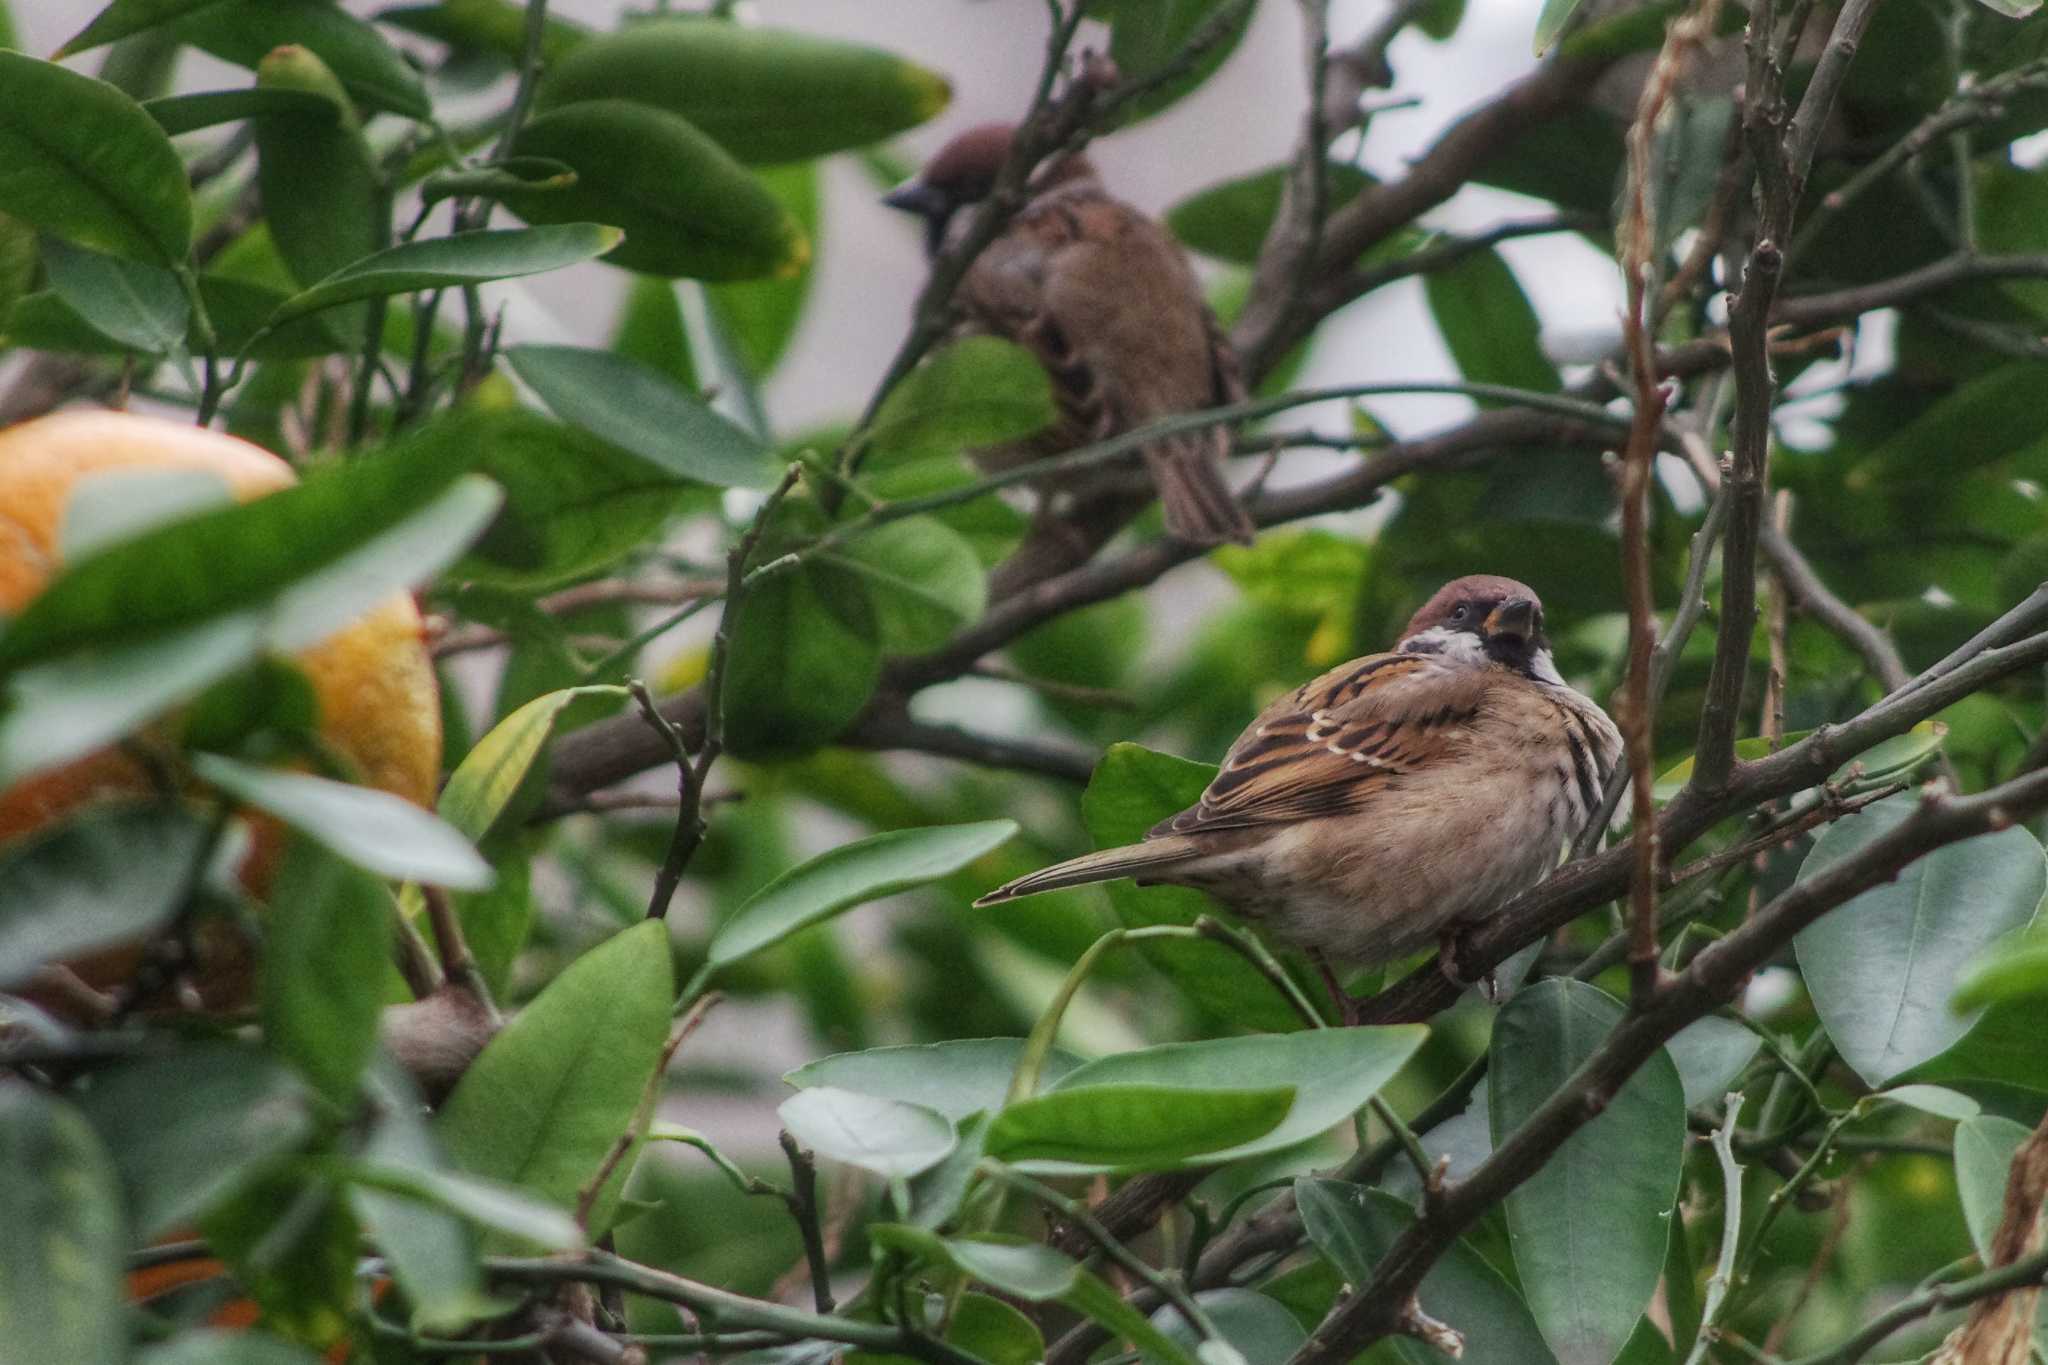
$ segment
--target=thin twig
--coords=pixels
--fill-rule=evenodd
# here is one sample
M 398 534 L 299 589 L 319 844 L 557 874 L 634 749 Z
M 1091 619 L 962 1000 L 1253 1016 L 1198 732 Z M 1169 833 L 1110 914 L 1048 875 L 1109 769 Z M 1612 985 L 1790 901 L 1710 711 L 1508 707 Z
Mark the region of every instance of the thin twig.
M 1732 1147 L 1732 1137 L 1741 1114 L 1743 1097 L 1740 1093 L 1729 1093 L 1724 1100 L 1726 1120 L 1715 1132 L 1712 1143 L 1723 1177 L 1723 1221 L 1720 1251 L 1715 1270 L 1708 1280 L 1698 1333 L 1684 1365 L 1702 1365 L 1709 1345 L 1716 1339 L 1719 1313 L 1733 1283 L 1736 1252 L 1740 1243 L 1743 1172 Z
M 489 1022 L 494 1028 L 501 1018 L 483 974 L 469 947 L 451 898 L 443 888 L 423 885 L 421 891 L 428 914 L 429 923 L 448 979 L 470 996 L 482 1007 Z
M 639 1139 L 666 1083 L 668 1070 L 678 1050 L 696 1029 L 708 1012 L 724 998 L 718 992 L 708 992 L 695 1000 L 680 1020 L 672 1026 L 635 1111 L 634 1119 L 616 1139 L 590 1180 L 579 1191 L 575 1212 L 576 1223 L 587 1231 L 592 1210 L 617 1167 Z M 819 1311 L 831 1311 L 827 1306 Z
M 785 1198 L 789 1209 L 800 1230 L 813 1291 L 814 1306 L 821 1315 L 833 1312 L 835 1307 L 816 1194 L 816 1166 L 814 1157 L 785 1130 L 779 1134 L 779 1142 L 791 1170 L 792 1184 Z

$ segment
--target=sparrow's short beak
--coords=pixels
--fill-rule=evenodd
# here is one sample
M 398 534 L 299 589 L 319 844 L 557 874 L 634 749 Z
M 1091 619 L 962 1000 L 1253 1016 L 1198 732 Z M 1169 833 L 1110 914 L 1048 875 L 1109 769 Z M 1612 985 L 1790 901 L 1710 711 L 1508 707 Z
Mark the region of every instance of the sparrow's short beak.
M 951 207 L 944 193 L 920 181 L 913 180 L 888 193 L 882 200 L 885 205 L 929 219 L 945 214 Z
M 1520 640 L 1528 640 L 1535 633 L 1538 609 L 1534 601 L 1527 598 L 1513 598 L 1499 604 L 1486 618 L 1485 627 L 1488 636 L 1514 638 Z

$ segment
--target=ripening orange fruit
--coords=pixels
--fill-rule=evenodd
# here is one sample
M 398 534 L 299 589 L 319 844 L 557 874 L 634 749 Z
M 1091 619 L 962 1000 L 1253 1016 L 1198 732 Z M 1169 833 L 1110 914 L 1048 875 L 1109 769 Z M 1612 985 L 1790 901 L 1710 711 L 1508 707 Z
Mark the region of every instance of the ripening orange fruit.
M 242 439 L 165 418 L 102 410 L 72 410 L 0 429 L 0 615 L 17 616 L 59 570 L 60 534 L 66 507 L 78 485 L 89 477 L 126 471 L 205 471 L 219 476 L 238 500 L 248 501 L 291 485 L 296 478 L 285 461 Z M 442 740 L 437 686 L 418 611 L 410 594 L 399 593 L 333 635 L 295 656 L 317 698 L 320 735 L 353 765 L 361 781 L 431 808 L 438 780 Z M 93 800 L 149 791 L 147 774 L 130 756 L 111 748 L 32 776 L 0 792 L 0 844 L 35 830 Z M 261 832 L 244 877 L 260 895 L 276 840 L 275 831 Z

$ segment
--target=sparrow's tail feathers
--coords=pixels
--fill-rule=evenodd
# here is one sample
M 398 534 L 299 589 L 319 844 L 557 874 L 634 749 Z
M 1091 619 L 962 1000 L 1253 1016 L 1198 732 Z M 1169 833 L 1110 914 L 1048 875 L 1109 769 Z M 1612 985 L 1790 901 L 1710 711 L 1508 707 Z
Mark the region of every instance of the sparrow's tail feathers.
M 1226 483 L 1209 443 L 1183 443 L 1163 442 L 1146 450 L 1146 460 L 1161 500 L 1166 529 L 1173 538 L 1202 547 L 1228 542 L 1249 546 L 1256 530 L 1247 512 Z
M 1187 861 L 1194 851 L 1185 838 L 1168 837 L 1083 855 L 1036 871 L 999 887 L 974 901 L 975 907 L 984 907 L 1050 891 L 1157 872 L 1168 866 Z

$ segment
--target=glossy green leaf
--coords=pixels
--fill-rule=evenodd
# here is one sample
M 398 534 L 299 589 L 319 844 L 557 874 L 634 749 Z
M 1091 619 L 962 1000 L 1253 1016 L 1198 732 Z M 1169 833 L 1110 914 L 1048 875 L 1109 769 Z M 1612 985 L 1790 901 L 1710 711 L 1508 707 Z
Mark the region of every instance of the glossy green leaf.
M 270 236 L 295 283 L 305 290 L 391 245 L 390 203 L 381 173 L 343 85 L 315 54 L 296 44 L 276 48 L 258 63 L 258 89 L 314 95 L 325 107 L 302 113 L 278 114 L 258 121 L 254 128 L 259 186 Z M 365 335 L 373 314 L 366 308 L 357 308 L 332 322 L 352 341 Z
M 1541 322 L 1514 275 L 1496 250 L 1474 252 L 1446 269 L 1430 272 L 1424 280 L 1426 298 L 1437 327 L 1466 381 L 1497 384 L 1551 393 L 1562 387 L 1559 375 L 1540 347 Z
M 1188 249 L 1235 264 L 1253 266 L 1279 208 L 1288 167 L 1275 166 L 1208 187 L 1169 209 L 1165 222 Z M 1374 181 L 1362 171 L 1345 163 L 1329 163 L 1325 169 L 1325 207 L 1334 208 L 1350 201 Z
M 236 1193 L 275 1159 L 299 1146 L 313 1131 L 313 1115 L 307 1090 L 287 1068 L 252 1048 L 221 1043 L 191 1044 L 164 1056 L 130 1062 L 96 1074 L 94 1086 L 79 1101 L 119 1170 L 133 1230 L 144 1241 L 158 1238 Z
M 180 805 L 164 802 L 104 807 L 79 814 L 36 835 L 0 848 L 0 990 L 18 986 L 43 966 L 118 944 L 143 941 L 169 923 L 184 903 L 193 868 L 206 843 L 206 823 Z
M 884 832 L 835 848 L 778 877 L 747 900 L 716 932 L 706 950 L 709 967 L 725 967 L 856 905 L 897 893 L 952 874 L 1016 835 L 1017 825 L 1008 819 Z
M 1169 1169 L 1224 1150 L 1249 1145 L 1276 1129 L 1297 1099 L 1294 1087 L 1191 1089 L 1144 1083 L 1104 1082 L 1054 1091 L 1010 1104 L 992 1119 L 983 1147 L 992 1156 L 1015 1162 L 1057 1161 L 1063 1173 L 1070 1168 L 1111 1171 Z
M 248 764 L 216 754 L 195 754 L 193 771 L 212 786 L 299 829 L 351 863 L 383 876 L 466 890 L 482 889 L 490 884 L 492 871 L 461 831 L 405 799 L 380 790 L 312 775 Z
M 1423 1280 L 1417 1295 L 1432 1316 L 1459 1331 L 1465 1338 L 1464 1365 L 1548 1365 L 1555 1360 L 1527 1306 L 1508 1283 L 1466 1241 L 1456 1241 Z M 1295 1191 L 1307 1234 L 1349 1285 L 1369 1284 L 1378 1261 L 1414 1220 L 1414 1211 L 1390 1194 L 1341 1181 L 1307 1178 L 1296 1182 Z M 1394 1345 L 1398 1355 L 1411 1365 L 1430 1365 L 1442 1357 L 1404 1338 Z
M 1305 1329 L 1280 1302 L 1264 1294 L 1239 1287 L 1203 1291 L 1193 1297 L 1241 1362 L 1284 1361 L 1290 1359 L 1308 1337 Z M 1152 1312 L 1152 1323 L 1159 1331 L 1206 1365 L 1219 1360 L 1213 1345 L 1204 1350 L 1202 1341 L 1176 1307 L 1168 1304 Z M 1146 1365 L 1160 1365 L 1160 1357 L 1148 1352 L 1141 1357 Z
M 813 259 L 793 274 L 785 277 L 706 286 L 706 305 L 750 377 L 759 382 L 773 370 L 791 343 L 802 318 L 817 266 Z M 822 208 L 820 167 L 812 161 L 760 168 L 756 178 L 785 206 L 809 240 L 819 241 Z
M 1049 382 L 1032 355 L 1013 343 L 996 337 L 969 337 L 939 349 L 891 391 L 879 410 L 867 435 L 873 459 L 885 466 L 933 456 L 953 456 L 965 449 L 1031 435 L 1051 422 L 1055 415 Z
M 78 245 L 128 259 L 171 265 L 184 262 L 193 239 L 192 201 L 183 164 L 168 137 L 134 101 L 110 85 L 17 52 L 0 50 L 0 199 L 9 215 Z
M 185 14 L 219 2 L 219 0 L 112 0 L 82 29 L 61 45 L 52 60 L 59 60 L 171 22 Z
M 624 230 L 625 240 L 606 258 L 614 265 L 651 274 L 716 281 L 794 275 L 810 259 L 811 245 L 794 219 L 766 188 L 701 131 L 677 115 L 612 97 L 568 105 L 540 114 L 520 129 L 513 154 L 549 158 L 569 165 L 578 179 L 568 190 L 508 194 L 502 202 L 530 223 L 605 222 Z
M 318 1092 L 341 1107 L 350 1104 L 376 1043 L 381 996 L 377 989 L 390 949 L 391 899 L 378 881 L 313 846 L 296 842 L 289 850 L 269 904 L 259 992 L 260 1014 L 266 1045 L 294 1066 Z
M 553 271 L 601 255 L 621 240 L 619 230 L 586 222 L 569 221 L 560 226 L 523 229 L 491 230 L 399 244 L 347 265 L 285 301 L 269 321 L 274 326 L 357 300 L 429 289 L 459 287 Z
M 1958 1122 L 1975 1117 L 1981 1112 L 1981 1106 L 1976 1100 L 1948 1088 L 1925 1084 L 1906 1084 L 1892 1087 L 1876 1094 L 1874 1098 L 1904 1105 L 1940 1118 Z
M 2037 1001 L 2048 994 L 2048 932 L 2036 931 L 1996 942 L 1967 968 L 1958 983 L 1952 1004 L 1957 1011 L 1967 1012 L 1995 1004 L 2014 1004 Z
M 879 680 L 882 658 L 875 610 L 862 583 L 842 571 L 807 564 L 770 576 L 749 591 L 739 611 L 726 666 L 721 697 L 726 746 L 735 756 L 752 761 L 793 758 L 809 752 L 835 739 L 861 713 Z
M 513 157 L 483 166 L 446 171 L 430 176 L 419 185 L 419 193 L 422 206 L 467 196 L 496 200 L 508 191 L 541 191 L 565 189 L 575 184 L 575 172 L 565 164 L 544 158 Z
M 481 1228 L 499 1232 L 546 1251 L 580 1248 L 585 1238 L 574 1217 L 551 1204 L 538 1201 L 517 1188 L 432 1167 L 370 1159 L 350 1161 L 343 1169 L 350 1183 L 384 1191 L 435 1206 L 461 1216 Z
M 1204 1090 L 1256 1085 L 1293 1087 L 1296 1098 L 1281 1122 L 1257 1139 L 1224 1146 L 1212 1160 L 1236 1160 L 1300 1144 L 1345 1121 L 1386 1084 L 1424 1041 L 1428 1031 L 1421 1025 L 1303 1031 L 1172 1043 L 1096 1058 L 1061 1077 L 1049 1087 L 1057 1094 L 1099 1085 L 1151 1085 Z
M 1196 763 L 1129 743 L 1112 744 L 1098 765 L 1082 798 L 1081 813 L 1090 837 L 1100 849 L 1139 841 L 1152 826 L 1194 804 L 1216 773 L 1213 765 Z M 1193 1000 L 1218 1018 L 1246 1027 L 1273 1030 L 1300 1029 L 1300 1019 L 1256 970 L 1221 943 L 1164 941 L 1143 943 L 1143 954 Z M 1199 891 L 1174 887 L 1140 887 L 1122 880 L 1107 884 L 1107 895 L 1119 922 L 1128 928 L 1162 923 L 1191 924 L 1202 914 L 1219 912 L 1217 903 Z
M 879 1048 L 825 1057 L 787 1073 L 783 1079 L 798 1087 L 824 1085 L 929 1107 L 958 1123 L 977 1111 L 995 1112 L 1003 1106 L 1022 1055 L 1023 1039 L 1010 1038 L 956 1040 Z M 1040 1066 L 1041 1083 L 1050 1085 L 1081 1064 L 1081 1058 L 1055 1046 Z
M 1662 1266 L 1687 1138 L 1683 1087 L 1672 1059 L 1660 1050 L 1537 1173 L 1506 1196 L 1505 1211 L 1517 1269 L 1533 1316 L 1561 1365 L 1608 1365 L 1622 1348 L 1652 1298 Z M 1489 1052 L 1490 1119 L 1496 1145 L 1529 1118 L 1600 1044 L 1625 1013 L 1621 1005 L 1592 985 L 1554 977 L 1524 990 L 1504 1007 L 1496 1022 Z
M 463 1172 L 515 1186 L 569 1209 L 620 1136 L 629 1130 L 667 1035 L 674 986 L 666 925 L 646 920 L 586 952 L 563 971 L 482 1050 L 437 1115 L 435 1131 Z
M 783 472 L 780 464 L 760 442 L 716 413 L 698 396 L 647 365 L 618 354 L 572 346 L 524 345 L 508 348 L 503 353 L 516 374 L 561 418 L 677 477 L 722 487 L 771 488 Z
M 382 23 L 443 42 L 457 49 L 489 53 L 515 64 L 524 54 L 525 6 L 513 0 L 443 0 L 435 4 L 400 5 L 381 9 L 375 18 Z M 553 65 L 590 34 L 586 26 L 548 11 L 541 44 L 544 68 Z
M 655 539 L 685 493 L 685 484 L 670 470 L 579 429 L 558 423 L 530 410 L 507 407 L 480 411 L 475 418 L 485 443 L 478 468 L 505 492 L 502 508 L 457 567 L 456 574 L 473 583 L 499 589 L 532 591 L 595 573 Z
M 2002 1219 L 2012 1157 L 2030 1135 L 2028 1127 L 2011 1119 L 1993 1115 L 1981 1115 L 1958 1124 L 1954 1139 L 1954 1159 L 1957 1190 L 1972 1243 L 1981 1257 L 1990 1260 L 1992 1240 Z
M 498 826 L 531 773 L 564 708 L 579 697 L 599 695 L 622 696 L 625 689 L 612 686 L 593 686 L 558 690 L 532 700 L 501 721 L 473 747 L 450 775 L 437 803 L 439 816 L 471 840 L 480 843 Z
M 324 118 L 330 124 L 336 123 L 336 108 L 327 96 L 297 89 L 258 86 L 254 87 L 163 96 L 145 101 L 141 107 L 168 133 L 173 136 L 244 119 L 287 116 Z
M 414 1326 L 442 1332 L 455 1332 L 490 1309 L 478 1260 L 479 1241 L 471 1224 L 430 1200 L 393 1192 L 377 1182 L 350 1182 L 349 1202 L 369 1238 L 384 1255 L 410 1306 Z M 361 1153 L 364 1161 L 387 1173 L 394 1169 L 417 1175 L 448 1177 L 448 1159 L 428 1127 L 425 1102 L 398 1065 L 384 1058 L 373 1067 L 366 1087 L 377 1114 Z
M 176 277 L 159 266 L 102 254 L 52 238 L 45 240 L 43 259 L 52 290 L 95 329 L 123 346 L 147 355 L 161 354 L 183 345 L 190 319 L 190 305 Z
M 800 1092 L 777 1107 L 778 1118 L 795 1139 L 823 1156 L 893 1179 L 907 1179 L 935 1165 L 951 1151 L 956 1140 L 953 1125 L 944 1115 L 926 1107 L 820 1085 Z
M 1687 1107 L 1716 1107 L 1762 1044 L 1754 1032 L 1733 1020 L 1710 1015 L 1693 1022 L 1671 1039 L 1665 1047 L 1679 1071 Z
M 739 161 L 753 163 L 795 162 L 874 143 L 928 120 L 947 105 L 951 89 L 943 76 L 888 52 L 790 30 L 693 18 L 656 19 L 588 40 L 548 69 L 536 98 L 541 110 L 621 96 L 686 118 Z
M 961 1296 L 947 1326 L 947 1342 L 989 1365 L 1038 1365 L 1044 1359 L 1045 1345 L 1042 1335 L 1029 1318 L 1006 1302 L 988 1295 L 969 1292 Z
M 1563 30 L 1577 10 L 1580 0 L 1545 0 L 1539 13 L 1532 40 L 1533 53 L 1539 57 L 1545 55 L 1556 43 Z
M 1844 1060 L 1871 1085 L 1879 1085 L 1938 1055 L 1962 1038 L 1971 1021 L 1950 1010 L 1949 998 L 1964 967 L 2000 937 L 2030 921 L 2048 886 L 2048 864 L 2040 844 L 2022 827 L 1943 847 L 1911 863 L 1895 878 L 1863 893 L 1802 931 L 1794 941 L 1799 964 L 1820 1018 Z M 1916 797 L 1904 793 L 1844 818 L 1823 831 L 1801 868 L 1801 878 L 1812 876 L 1895 829 L 1916 810 Z
M 123 541 L 69 565 L 0 636 L 0 668 L 16 668 L 73 650 L 133 639 L 139 633 L 203 621 L 242 606 L 260 605 L 290 620 L 278 633 L 285 649 L 322 639 L 399 586 L 408 586 L 447 562 L 496 501 L 495 492 L 461 476 L 479 453 L 468 445 L 468 419 L 459 417 L 437 424 L 380 452 L 317 471 L 301 483 L 248 503 L 211 510 Z M 348 591 L 337 594 L 318 582 L 320 570 L 349 576 Z M 406 559 L 365 584 L 362 570 L 403 552 Z
M 180 38 L 226 61 L 253 70 L 277 48 L 295 45 L 308 50 L 330 69 L 356 100 L 374 109 L 417 119 L 431 118 L 432 107 L 421 76 L 373 26 L 326 0 L 219 0 L 179 19 L 175 31 Z
M 329 354 L 343 347 L 323 315 L 305 318 L 269 331 L 260 330 L 289 294 L 237 279 L 208 275 L 199 278 L 199 291 L 215 331 L 218 354 L 246 353 L 251 360 L 298 359 Z M 117 356 L 130 349 L 92 325 L 53 290 L 42 290 L 17 298 L 0 321 L 0 344 L 43 350 Z M 201 340 L 187 328 L 181 344 L 190 352 L 201 351 Z
M 871 591 L 882 649 L 891 654 L 913 654 L 938 648 L 961 629 L 979 619 L 988 604 L 986 580 L 974 548 L 963 536 L 935 518 L 919 516 L 887 522 L 821 559 L 862 579 Z
M 118 1183 L 113 1164 L 90 1125 L 69 1105 L 16 1078 L 0 1084 L 0 1167 L 10 1174 L 0 1185 L 0 1223 L 10 1231 L 0 1242 L 0 1320 L 6 1323 L 5 1353 L 11 1361 L 116 1361 L 125 1357 L 127 1341 L 123 1311 L 123 1259 L 127 1246 Z

